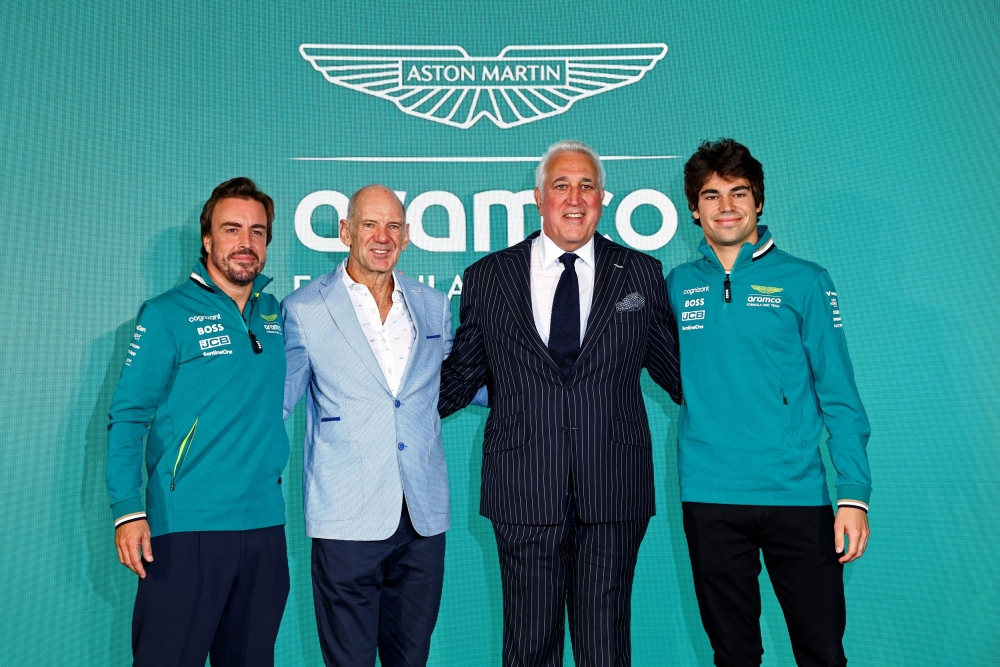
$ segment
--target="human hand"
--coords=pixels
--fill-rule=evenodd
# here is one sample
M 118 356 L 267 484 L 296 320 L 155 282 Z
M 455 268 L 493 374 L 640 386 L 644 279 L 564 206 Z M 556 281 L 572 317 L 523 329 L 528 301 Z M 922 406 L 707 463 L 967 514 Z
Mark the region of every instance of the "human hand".
M 115 542 L 120 562 L 142 578 L 146 576 L 142 561 L 153 562 L 153 556 L 151 542 L 151 536 L 148 524 L 145 518 L 120 525 L 115 532 Z
M 867 512 L 855 507 L 844 506 L 837 509 L 835 520 L 834 533 L 836 552 L 844 554 L 838 561 L 842 563 L 851 562 L 862 556 L 866 548 L 870 532 L 867 516 Z M 848 547 L 845 554 L 844 550 L 844 535 L 846 531 L 848 539 Z

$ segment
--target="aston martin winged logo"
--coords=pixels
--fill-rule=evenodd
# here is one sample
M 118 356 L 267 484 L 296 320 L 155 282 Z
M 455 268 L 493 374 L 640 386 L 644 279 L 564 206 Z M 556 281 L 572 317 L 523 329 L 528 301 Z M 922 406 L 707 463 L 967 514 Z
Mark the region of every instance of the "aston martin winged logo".
M 767 294 L 769 295 L 781 292 L 785 288 L 773 287 L 769 286 L 751 285 L 751 288 L 760 293 Z
M 666 44 L 559 46 L 507 46 L 495 57 L 471 57 L 463 48 L 456 46 L 382 46 L 301 44 L 299 53 L 331 83 L 391 101 L 406 114 L 467 130 L 485 117 L 501 128 L 510 128 L 563 113 L 579 100 L 638 82 L 667 52 Z

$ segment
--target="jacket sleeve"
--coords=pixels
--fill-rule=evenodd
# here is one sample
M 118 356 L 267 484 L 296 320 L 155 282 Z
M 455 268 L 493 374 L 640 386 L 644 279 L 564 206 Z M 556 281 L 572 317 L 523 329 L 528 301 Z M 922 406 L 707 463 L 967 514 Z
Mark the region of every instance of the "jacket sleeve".
M 124 366 L 112 400 L 109 416 L 106 479 L 115 525 L 146 517 L 141 492 L 144 439 L 176 367 L 178 358 L 175 338 L 167 321 L 155 306 L 147 302 L 140 308 L 135 329 L 130 340 Z
M 871 476 L 866 450 L 870 434 L 870 426 L 856 386 L 852 365 L 849 357 L 836 290 L 827 272 L 822 271 L 808 289 L 804 300 L 802 320 L 802 339 L 814 380 L 815 390 L 829 435 L 828 449 L 837 474 L 836 484 L 839 500 L 849 499 L 868 504 L 871 492 Z
M 644 364 L 653 380 L 667 392 L 675 403 L 681 403 L 681 393 L 676 321 L 668 301 L 665 282 L 662 273 L 662 266 L 657 259 L 649 295 L 650 321 L 645 353 Z
M 482 315 L 478 303 L 474 271 L 470 268 L 464 272 L 460 311 L 460 325 L 453 341 L 450 354 L 442 365 L 441 388 L 439 402 L 439 412 L 441 417 L 445 417 L 470 404 L 487 381 L 487 360 L 484 335 L 481 322 Z
M 312 379 L 312 371 L 306 343 L 305 332 L 299 320 L 296 316 L 294 308 L 285 299 L 281 306 L 286 362 L 286 375 L 284 389 L 283 418 L 287 419 L 291 415 Z

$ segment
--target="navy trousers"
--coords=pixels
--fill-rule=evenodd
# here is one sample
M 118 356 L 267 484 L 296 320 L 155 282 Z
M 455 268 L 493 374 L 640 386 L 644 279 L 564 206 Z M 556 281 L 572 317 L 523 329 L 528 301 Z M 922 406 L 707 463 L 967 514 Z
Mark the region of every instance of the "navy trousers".
M 327 667 L 367 667 L 375 664 L 376 652 L 383 667 L 422 666 L 427 663 L 431 636 L 438 616 L 444 575 L 445 533 L 424 537 L 415 532 L 404 501 L 399 525 L 394 535 L 383 541 L 363 541 L 312 539 L 312 574 L 314 601 L 322 654 Z
M 586 524 L 579 521 L 571 505 L 561 525 L 519 525 L 493 522 L 499 554 L 504 606 L 503 665 L 520 667 L 562 667 L 565 618 L 567 607 L 574 660 L 578 666 L 597 667 L 627 666 L 631 664 L 631 593 L 639 547 L 650 519 L 621 522 Z
M 284 525 L 245 531 L 209 531 L 172 533 L 151 538 L 155 560 L 145 565 L 147 576 L 139 581 L 133 615 L 132 642 L 135 667 L 203 667 L 208 656 L 213 667 L 270 666 L 274 665 L 274 646 L 289 591 L 289 576 Z
M 715 665 L 722 667 L 755 667 L 761 664 L 763 652 L 760 624 L 761 602 L 758 578 L 761 572 L 761 553 L 786 622 L 796 663 L 800 667 L 841 667 L 847 664 L 842 643 L 846 621 L 843 569 L 834 545 L 834 516 L 831 506 L 748 506 L 684 502 L 683 521 L 688 543 L 695 588 L 703 623 L 713 648 Z

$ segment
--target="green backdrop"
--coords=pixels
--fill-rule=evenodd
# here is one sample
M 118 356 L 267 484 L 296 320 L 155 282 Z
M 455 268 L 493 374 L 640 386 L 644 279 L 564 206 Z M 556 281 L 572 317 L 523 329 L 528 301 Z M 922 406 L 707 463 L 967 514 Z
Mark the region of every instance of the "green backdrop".
M 378 180 L 428 205 L 420 221 L 425 237 L 404 253 L 400 268 L 448 290 L 466 265 L 485 253 L 474 244 L 479 201 L 480 244 L 497 250 L 509 241 L 504 207 L 483 207 L 490 191 L 524 192 L 533 186 L 533 164 L 508 159 L 537 157 L 554 140 L 578 137 L 610 157 L 657 158 L 607 161 L 609 202 L 599 230 L 617 241 L 627 236 L 670 266 L 695 258 L 700 235 L 684 207 L 681 167 L 700 140 L 729 135 L 748 145 L 766 167 L 767 199 L 764 218 L 780 247 L 828 267 L 837 285 L 858 382 L 872 425 L 872 540 L 865 558 L 847 567 L 847 656 L 857 665 L 1000 665 L 998 537 L 1000 382 L 995 174 L 1000 166 L 1000 13 L 995 2 L 582 2 L 570 4 L 513 2 L 79 3 L 17 0 L 0 5 L 0 199 L 6 221 L 1 248 L 7 317 L 0 369 L 0 529 L 0 660 L 5 664 L 124 665 L 130 659 L 130 618 L 136 580 L 116 559 L 104 481 L 106 414 L 139 303 L 183 280 L 198 255 L 198 213 L 214 185 L 236 175 L 249 175 L 277 200 L 277 214 L 266 270 L 279 299 L 292 290 L 296 276 L 318 276 L 332 269 L 344 253 L 315 250 L 316 238 L 333 236 L 334 207 L 309 207 Z M 666 44 L 669 50 L 639 81 L 576 101 L 564 112 L 503 129 L 486 117 L 465 129 L 404 113 L 391 101 L 327 82 L 298 52 L 301 44 L 462 47 L 470 56 L 494 58 L 507 46 L 612 45 Z M 500 665 L 501 597 L 494 537 L 478 509 L 483 409 L 468 409 L 444 422 L 453 503 L 443 604 L 432 648 L 432 665 Z M 681 525 L 676 472 L 676 408 L 646 376 L 642 382 L 653 432 L 658 510 L 641 549 L 633 605 L 634 662 L 638 665 L 709 665 L 712 655 L 697 613 Z M 292 588 L 277 645 L 279 665 L 320 665 L 300 496 L 303 410 L 287 423 L 293 447 L 285 484 Z M 794 664 L 780 611 L 766 581 L 763 624 L 766 666 Z M 504 158 L 491 162 L 305 161 L 301 157 Z M 538 227 L 536 209 L 524 207 L 525 233 Z M 676 232 L 670 235 L 670 204 L 678 210 Z

